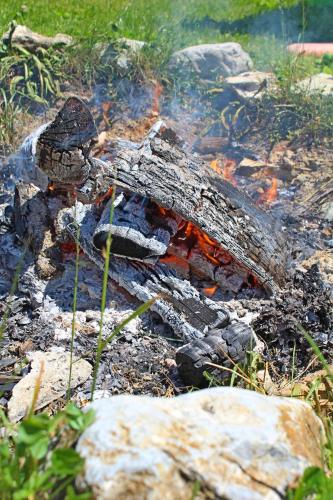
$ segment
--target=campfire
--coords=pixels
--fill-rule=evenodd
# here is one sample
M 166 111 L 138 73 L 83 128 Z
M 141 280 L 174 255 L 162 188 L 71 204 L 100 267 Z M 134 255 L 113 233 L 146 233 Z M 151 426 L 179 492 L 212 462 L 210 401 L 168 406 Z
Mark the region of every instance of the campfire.
M 39 129 L 26 139 L 18 156 L 24 159 L 27 174 L 25 182 L 16 184 L 14 209 L 15 231 L 33 253 L 35 279 L 51 283 L 62 273 L 67 260 L 73 258 L 79 244 L 81 257 L 89 260 L 96 269 L 103 270 L 107 239 L 112 235 L 109 276 L 115 293 L 139 302 L 156 299 L 150 309 L 185 345 L 178 350 L 176 358 L 183 380 L 199 385 L 205 384 L 203 374 L 208 362 L 221 363 L 228 367 L 243 361 L 249 347 L 262 350 L 263 346 L 251 326 L 269 304 L 272 309 L 290 281 L 290 263 L 286 260 L 288 239 L 280 223 L 257 205 L 270 205 L 277 198 L 278 180 L 273 176 L 255 203 L 239 187 L 236 172 L 236 160 L 225 157 L 206 162 L 192 152 L 180 136 L 162 120 L 157 120 L 141 143 L 118 140 L 109 155 L 99 159 L 91 154 L 97 132 L 92 115 L 83 100 L 73 97 L 68 99 L 53 121 Z M 153 95 L 153 115 L 157 114 L 161 87 L 156 85 Z M 296 298 L 292 307 L 298 308 Z

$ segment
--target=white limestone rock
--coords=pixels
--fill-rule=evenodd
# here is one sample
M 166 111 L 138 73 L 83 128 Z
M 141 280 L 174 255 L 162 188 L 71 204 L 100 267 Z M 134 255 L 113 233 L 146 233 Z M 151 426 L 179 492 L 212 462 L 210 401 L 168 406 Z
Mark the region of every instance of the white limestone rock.
M 54 37 L 50 37 L 31 31 L 27 26 L 23 25 L 17 25 L 11 37 L 11 43 L 14 45 L 19 45 L 32 52 L 34 52 L 39 48 L 48 49 L 52 47 L 68 46 L 73 43 L 73 38 L 68 35 L 60 33 L 55 35 Z M 10 36 L 10 30 L 3 35 L 2 41 L 5 43 L 8 43 Z
M 321 73 L 314 75 L 303 80 L 297 83 L 296 88 L 308 93 L 320 93 L 326 96 L 333 96 L 333 75 L 328 74 L 324 73 Z
M 261 98 L 265 90 L 274 86 L 275 80 L 274 75 L 271 73 L 255 71 L 248 72 L 242 73 L 236 76 L 228 77 L 224 80 L 225 85 L 232 88 L 238 95 L 240 97 L 246 100 L 251 99 L 256 99 Z
M 248 53 L 244 51 L 239 43 L 231 42 L 226 43 L 206 44 L 189 47 L 175 52 L 171 57 L 169 65 L 171 70 L 181 72 L 191 70 L 199 77 L 203 79 L 213 80 L 221 76 L 226 77 L 238 75 L 252 69 L 253 63 Z
M 320 442 L 323 430 L 320 421 L 308 404 L 293 399 L 270 397 L 242 389 L 222 387 L 202 390 L 175 398 L 156 398 L 122 395 L 96 401 L 90 406 L 95 410 L 96 420 L 83 434 L 79 440 L 77 450 L 86 459 L 84 476 L 78 480 L 79 486 L 90 485 L 96 498 L 108 500 L 123 498 L 129 500 L 190 499 L 195 484 L 200 485 L 201 492 L 197 498 L 252 499 L 279 499 L 301 474 L 307 465 L 321 465 Z
M 27 358 L 31 363 L 31 371 L 16 384 L 13 390 L 11 399 L 8 404 L 8 417 L 11 422 L 16 422 L 23 418 L 29 410 L 32 403 L 34 391 L 40 377 L 41 381 L 35 408 L 35 410 L 41 409 L 53 401 L 58 399 L 66 393 L 69 376 L 70 356 L 70 352 L 47 352 L 35 351 L 27 354 Z M 74 388 L 86 381 L 92 372 L 92 366 L 85 360 L 73 356 L 71 384 L 71 388 Z

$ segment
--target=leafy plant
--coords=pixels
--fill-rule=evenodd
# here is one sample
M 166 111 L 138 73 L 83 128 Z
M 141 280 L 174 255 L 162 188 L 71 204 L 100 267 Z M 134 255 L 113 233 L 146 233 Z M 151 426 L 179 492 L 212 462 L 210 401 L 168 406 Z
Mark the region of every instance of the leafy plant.
M 5 500 L 10 499 L 19 500 L 29 498 L 53 498 L 66 493 L 66 498 L 90 498 L 91 495 L 77 496 L 72 486 L 74 479 L 83 469 L 84 461 L 80 455 L 72 448 L 78 437 L 88 425 L 92 422 L 94 417 L 91 411 L 84 413 L 73 404 L 69 404 L 64 410 L 57 412 L 52 418 L 45 414 L 31 415 L 16 426 L 10 424 L 3 412 L 0 412 L 0 421 L 5 430 L 5 435 L 0 444 L 0 484 L 1 498 Z
M 35 53 L 30 52 L 26 49 L 18 45 L 14 46 L 2 44 L 0 48 L 0 85 L 10 99 L 21 102 L 33 102 L 41 104 L 46 104 L 48 97 L 60 95 L 60 89 L 59 82 L 63 76 L 62 72 L 63 58 L 56 50 L 39 48 Z

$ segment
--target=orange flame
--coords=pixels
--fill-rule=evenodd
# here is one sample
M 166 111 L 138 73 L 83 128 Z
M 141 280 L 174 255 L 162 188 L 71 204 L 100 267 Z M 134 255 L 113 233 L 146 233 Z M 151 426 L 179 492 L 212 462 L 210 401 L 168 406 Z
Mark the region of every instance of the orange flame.
M 105 200 L 109 199 L 112 195 L 113 189 L 113 187 L 110 187 L 107 192 L 96 199 L 95 202 L 96 205 L 100 204 Z
M 206 296 L 211 297 L 213 297 L 216 292 L 218 288 L 218 285 L 215 285 L 211 287 L 207 287 L 203 289 L 204 292 Z
M 154 115 L 159 115 L 160 111 L 160 98 L 164 90 L 162 85 L 158 82 L 156 82 L 156 83 L 153 90 L 152 99 L 152 107 L 151 114 Z
M 258 201 L 260 203 L 266 203 L 270 204 L 276 200 L 278 196 L 278 185 L 277 178 L 273 176 L 272 180 L 271 185 L 260 197 Z
M 215 171 L 220 175 L 224 177 L 224 179 L 231 183 L 232 185 L 237 186 L 237 182 L 234 176 L 234 171 L 236 163 L 234 160 L 229 159 L 225 159 L 225 161 L 223 161 L 223 167 L 221 168 L 219 164 L 218 160 L 212 160 L 210 164 L 211 168 Z

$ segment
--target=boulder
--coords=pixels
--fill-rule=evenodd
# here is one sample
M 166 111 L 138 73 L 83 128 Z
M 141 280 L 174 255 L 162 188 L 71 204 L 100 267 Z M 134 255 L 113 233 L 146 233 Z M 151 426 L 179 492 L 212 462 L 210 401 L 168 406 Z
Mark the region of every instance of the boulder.
M 308 93 L 321 93 L 326 96 L 333 96 L 333 75 L 328 74 L 324 73 L 320 73 L 315 75 L 314 75 L 303 80 L 299 82 L 296 87 L 301 90 Z
M 39 48 L 48 49 L 52 47 L 68 46 L 73 43 L 73 39 L 71 36 L 64 34 L 57 34 L 53 37 L 48 37 L 32 31 L 26 26 L 21 25 L 17 25 L 14 29 L 14 31 L 11 29 L 3 35 L 2 41 L 7 45 L 11 38 L 12 45 L 19 45 L 23 47 L 31 52 L 35 52 Z
M 41 409 L 53 401 L 58 399 L 66 393 L 69 375 L 70 357 L 70 352 L 46 352 L 36 351 L 27 353 L 27 357 L 31 364 L 31 371 L 16 384 L 13 390 L 11 399 L 8 404 L 8 417 L 11 422 L 16 422 L 23 418 L 29 410 L 33 400 L 35 388 L 40 378 L 40 385 L 37 400 L 35 406 L 35 410 Z M 85 360 L 73 356 L 71 384 L 72 389 L 85 382 L 91 374 L 92 366 Z
M 269 73 L 256 71 L 242 73 L 236 76 L 227 77 L 224 81 L 225 85 L 233 89 L 239 97 L 246 100 L 255 98 L 257 99 L 262 97 L 264 91 L 274 85 L 275 79 L 273 74 Z
M 226 43 L 199 45 L 185 48 L 174 53 L 171 57 L 169 65 L 171 70 L 178 72 L 188 71 L 189 70 L 193 72 L 202 79 L 214 80 L 221 76 L 226 77 L 238 75 L 252 69 L 253 64 L 249 54 L 244 51 L 239 43 L 231 42 Z
M 85 471 L 78 481 L 78 486 L 82 488 L 88 485 L 92 488 L 93 496 L 100 499 L 144 499 L 157 500 L 161 498 L 187 500 L 199 489 L 198 498 L 251 499 L 280 499 L 309 465 L 321 466 L 321 455 L 322 423 L 307 403 L 292 399 L 265 396 L 254 392 L 235 388 L 222 387 L 202 390 L 174 398 L 156 398 L 122 395 L 96 401 L 90 406 L 95 412 L 95 421 L 80 437 L 76 450 L 85 458 Z

